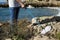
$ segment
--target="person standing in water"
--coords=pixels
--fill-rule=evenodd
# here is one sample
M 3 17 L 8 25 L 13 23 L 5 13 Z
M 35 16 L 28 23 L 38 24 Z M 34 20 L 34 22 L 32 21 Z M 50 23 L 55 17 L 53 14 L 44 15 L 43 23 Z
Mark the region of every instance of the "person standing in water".
M 8 0 L 9 7 L 10 15 L 10 21 L 9 21 L 11 26 L 10 27 L 10 32 L 9 33 L 14 35 L 14 34 L 16 31 L 17 23 L 18 19 L 18 15 L 20 7 L 20 5 L 23 9 L 24 5 L 21 1 L 22 0 Z M 12 36 L 11 35 L 11 37 L 12 37 Z
M 24 5 L 21 1 L 22 0 L 8 0 L 9 7 L 10 13 L 10 23 L 12 26 L 15 22 L 17 25 L 17 23 L 18 16 L 20 5 L 23 9 Z

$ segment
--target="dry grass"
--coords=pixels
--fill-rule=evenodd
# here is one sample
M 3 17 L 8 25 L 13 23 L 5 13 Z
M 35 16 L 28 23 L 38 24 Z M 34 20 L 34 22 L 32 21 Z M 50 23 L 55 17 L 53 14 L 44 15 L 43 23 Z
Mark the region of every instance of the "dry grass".
M 12 33 L 15 35 L 12 36 L 12 40 L 14 38 L 16 38 L 16 40 L 25 40 L 26 38 L 26 40 L 32 36 L 30 33 L 30 29 L 27 27 L 30 23 L 31 24 L 27 19 L 22 19 L 24 20 L 19 20 L 18 23 L 18 25 L 12 29 L 14 29 L 14 32 L 16 33 Z M 7 38 L 11 38 L 10 25 L 9 23 L 1 23 L 3 24 L 0 28 L 1 28 L 0 31 L 1 29 L 0 38 L 2 40 L 3 40 L 4 37 L 4 39 Z M 16 31 L 14 28 L 18 29 Z M 3 37 L 3 38 L 2 39 L 2 37 Z

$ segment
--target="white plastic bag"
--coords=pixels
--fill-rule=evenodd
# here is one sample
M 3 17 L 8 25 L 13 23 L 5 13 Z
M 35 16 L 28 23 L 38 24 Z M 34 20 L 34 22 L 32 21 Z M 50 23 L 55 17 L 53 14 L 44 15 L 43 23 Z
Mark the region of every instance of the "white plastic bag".
M 51 26 L 46 26 L 45 29 L 42 30 L 41 33 L 42 34 L 44 35 L 45 34 L 51 30 Z

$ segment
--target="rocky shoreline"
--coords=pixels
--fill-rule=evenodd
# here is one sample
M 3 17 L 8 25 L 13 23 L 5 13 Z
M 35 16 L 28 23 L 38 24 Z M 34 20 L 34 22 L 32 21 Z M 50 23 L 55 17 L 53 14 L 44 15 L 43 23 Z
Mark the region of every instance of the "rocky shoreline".
M 2 8 L 4 8 L 8 7 L 8 4 L 2 4 L 4 5 L 0 4 L 1 9 Z
M 35 7 L 60 7 L 60 4 L 59 3 L 57 4 L 45 2 L 24 2 L 25 6 L 31 5 Z M 8 7 L 8 4 L 0 4 L 0 7 Z
M 60 17 L 54 17 L 54 16 L 37 17 L 39 18 L 40 24 L 39 25 L 37 24 L 37 25 L 32 25 L 32 22 L 28 21 L 27 19 L 20 20 L 18 21 L 18 26 L 17 27 L 18 28 L 18 31 L 15 32 L 14 34 L 17 33 L 17 34 L 13 36 L 13 39 L 18 40 L 19 39 L 19 40 L 60 40 Z M 4 31 L 0 33 L 2 38 L 3 37 L 4 39 L 10 38 L 11 40 L 10 35 L 7 35 L 9 33 L 9 27 L 10 27 L 9 23 L 0 23 L 0 27 L 1 29 L 0 30 Z M 42 28 L 45 28 L 48 25 L 52 26 L 52 28 L 51 31 L 48 32 L 48 33 L 41 37 L 40 32 L 42 30 Z M 43 27 L 41 28 L 41 27 Z M 5 33 L 3 34 L 3 33 Z M 18 35 L 16 36 L 16 35 Z M 18 37 L 17 37 L 18 36 Z

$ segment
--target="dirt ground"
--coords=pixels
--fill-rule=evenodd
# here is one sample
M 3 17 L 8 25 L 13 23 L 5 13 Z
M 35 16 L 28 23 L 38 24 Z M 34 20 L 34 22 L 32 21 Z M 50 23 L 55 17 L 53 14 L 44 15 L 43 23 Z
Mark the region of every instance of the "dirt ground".
M 57 37 L 58 32 L 60 35 L 60 17 L 48 16 L 44 17 L 40 17 L 40 23 L 37 27 L 37 25 L 32 27 L 34 27 L 34 31 L 35 29 L 36 31 L 34 35 L 36 36 L 34 36 L 29 40 L 60 40 L 59 38 L 60 38 L 59 34 Z M 46 34 L 41 37 L 40 32 L 39 34 L 40 30 L 42 30 L 41 27 L 45 28 L 45 27 L 49 25 L 52 26 L 51 32 L 50 30 L 47 34 Z M 30 25 L 27 27 L 31 27 L 31 25 Z M 47 35 L 48 34 L 50 35 Z

